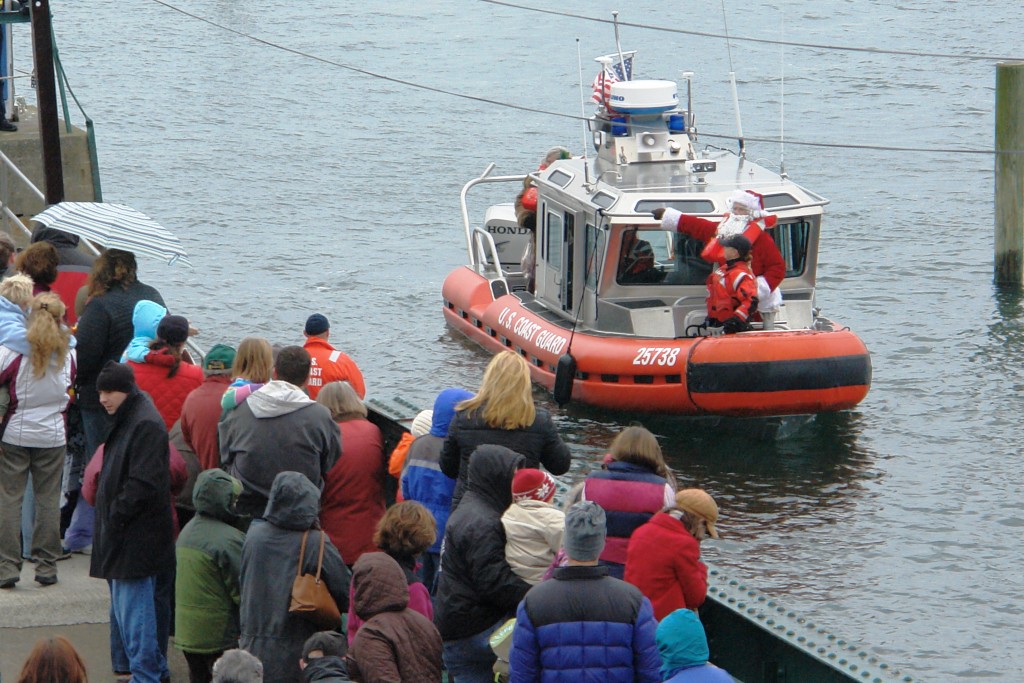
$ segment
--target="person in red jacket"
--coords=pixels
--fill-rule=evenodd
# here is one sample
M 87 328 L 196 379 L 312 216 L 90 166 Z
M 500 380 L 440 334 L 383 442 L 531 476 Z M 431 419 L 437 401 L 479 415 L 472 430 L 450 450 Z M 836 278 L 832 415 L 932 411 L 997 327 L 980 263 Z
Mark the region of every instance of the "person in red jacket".
M 713 498 L 701 489 L 685 489 L 677 492 L 675 507 L 659 513 L 633 533 L 628 547 L 624 578 L 639 589 L 652 602 L 655 619 L 660 620 L 677 609 L 687 608 L 696 610 L 705 600 L 707 589 L 707 568 L 700 560 L 700 542 L 709 536 L 715 539 L 719 537 L 715 527 L 718 517 L 718 508 Z
M 211 469 L 220 467 L 220 455 L 217 429 L 221 413 L 223 396 L 231 380 L 232 367 L 236 356 L 236 349 L 224 344 L 216 344 L 208 351 L 203 360 L 204 382 L 187 396 L 181 410 L 180 427 L 185 444 L 195 453 L 201 470 Z
M 382 434 L 379 428 L 367 419 L 367 409 L 348 382 L 332 382 L 322 387 L 316 401 L 329 410 L 340 431 L 342 455 L 324 475 L 320 516 L 321 526 L 340 553 L 344 564 L 353 565 L 363 553 L 379 550 L 373 539 L 375 528 L 385 513 L 384 483 L 387 470 Z
M 781 293 L 778 288 L 786 274 L 786 265 L 781 253 L 770 236 L 763 232 L 777 225 L 777 217 L 764 211 L 761 196 L 751 191 L 736 190 L 727 200 L 728 211 L 720 222 L 683 214 L 673 208 L 657 208 L 652 211 L 653 216 L 661 222 L 666 231 L 676 231 L 707 243 L 701 255 L 705 260 L 715 263 L 724 262 L 724 256 L 718 238 L 731 234 L 743 234 L 751 243 L 751 269 L 757 280 L 759 304 L 759 311 L 773 313 L 781 307 Z
M 725 263 L 717 268 L 709 277 L 707 283 L 708 292 L 707 307 L 709 324 L 713 326 L 723 326 L 726 334 L 752 330 L 749 319 L 756 310 L 758 301 L 756 284 L 748 263 L 751 245 L 748 239 L 740 234 L 733 234 L 719 238 L 724 252 Z
M 167 315 L 158 323 L 156 339 L 150 345 L 150 350 L 142 364 L 129 359 L 128 364 L 133 370 L 138 387 L 149 395 L 165 423 L 166 429 L 170 430 L 178 420 L 186 397 L 203 383 L 203 373 L 200 368 L 184 360 L 182 353 L 189 334 L 189 323 L 185 317 L 174 315 Z

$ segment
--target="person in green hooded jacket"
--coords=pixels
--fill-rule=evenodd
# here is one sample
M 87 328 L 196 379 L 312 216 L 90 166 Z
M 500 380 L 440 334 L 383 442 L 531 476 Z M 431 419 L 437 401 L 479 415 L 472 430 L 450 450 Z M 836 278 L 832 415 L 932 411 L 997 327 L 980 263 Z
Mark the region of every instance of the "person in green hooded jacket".
M 193 494 L 196 515 L 182 530 L 176 543 L 175 624 L 175 646 L 182 650 L 189 667 L 190 683 L 211 683 L 213 665 L 224 651 L 238 647 L 239 633 L 240 574 L 242 551 L 245 535 L 237 526 L 240 517 L 235 513 L 235 503 L 242 490 L 242 484 L 221 469 L 210 469 L 199 474 Z

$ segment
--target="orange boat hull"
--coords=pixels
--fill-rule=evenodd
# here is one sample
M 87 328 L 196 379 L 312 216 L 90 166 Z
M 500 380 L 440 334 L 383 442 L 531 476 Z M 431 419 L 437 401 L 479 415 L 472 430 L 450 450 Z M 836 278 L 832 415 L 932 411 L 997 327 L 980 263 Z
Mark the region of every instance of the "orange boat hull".
M 689 415 L 772 416 L 836 411 L 854 407 L 868 394 L 871 376 L 870 357 L 864 343 L 849 330 L 823 331 L 751 332 L 727 336 L 669 339 L 575 333 L 570 349 L 578 365 L 572 399 L 604 408 Z M 533 381 L 551 390 L 558 358 L 569 348 L 569 331 L 528 311 L 514 294 L 493 298 L 487 281 L 466 267 L 450 273 L 443 286 L 444 314 L 449 325 L 493 353 L 508 348 L 522 354 L 529 362 Z

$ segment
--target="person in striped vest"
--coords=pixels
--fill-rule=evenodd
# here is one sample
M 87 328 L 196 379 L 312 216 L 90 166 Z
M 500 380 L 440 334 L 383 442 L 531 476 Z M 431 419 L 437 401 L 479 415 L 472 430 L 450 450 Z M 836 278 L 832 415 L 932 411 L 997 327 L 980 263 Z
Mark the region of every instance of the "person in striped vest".
M 599 559 L 601 564 L 609 566 L 610 576 L 623 578 L 629 540 L 633 532 L 658 512 L 675 504 L 675 481 L 666 464 L 656 437 L 648 430 L 639 426 L 631 426 L 620 433 L 613 442 L 604 467 L 589 474 L 583 485 L 582 500 L 594 501 L 606 511 L 608 531 L 606 545 Z

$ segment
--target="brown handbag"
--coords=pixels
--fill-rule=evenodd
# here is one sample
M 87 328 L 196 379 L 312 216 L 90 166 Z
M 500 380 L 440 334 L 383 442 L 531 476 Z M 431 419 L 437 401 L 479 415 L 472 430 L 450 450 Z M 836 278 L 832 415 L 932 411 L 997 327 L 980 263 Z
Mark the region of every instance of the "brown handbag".
M 292 586 L 289 612 L 308 620 L 325 630 L 338 628 L 341 624 L 341 616 L 336 602 L 321 579 L 321 574 L 325 544 L 325 535 L 321 530 L 319 553 L 316 576 L 303 573 L 304 556 L 309 530 L 307 530 L 303 536 L 296 576 Z

